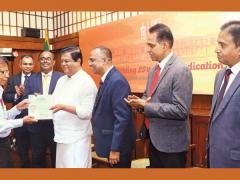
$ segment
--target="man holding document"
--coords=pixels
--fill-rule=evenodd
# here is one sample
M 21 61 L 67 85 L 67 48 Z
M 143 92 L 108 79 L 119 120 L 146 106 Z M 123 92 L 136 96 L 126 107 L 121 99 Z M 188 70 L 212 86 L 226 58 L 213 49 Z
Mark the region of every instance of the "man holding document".
M 82 54 L 78 46 L 68 46 L 61 50 L 61 66 L 64 71 L 65 76 L 61 77 L 57 83 L 53 96 L 54 101 L 55 105 L 51 108 L 54 113 L 53 123 L 54 121 L 54 131 L 55 135 L 54 139 L 57 143 L 56 164 L 56 168 L 91 168 L 92 164 L 91 149 L 91 137 L 92 129 L 90 120 L 92 115 L 92 112 L 97 91 L 96 85 L 93 80 L 82 68 L 83 59 L 82 58 Z
M 29 111 L 30 115 L 34 115 L 37 119 L 42 120 L 37 124 L 27 126 L 30 133 L 32 152 L 32 167 L 45 167 L 46 149 L 48 145 L 50 146 L 52 165 L 52 167 L 55 167 L 56 148 L 56 144 L 53 140 L 54 134 L 52 118 L 52 113 L 49 109 L 51 106 L 50 100 L 51 96 L 49 96 L 53 93 L 56 84 L 58 80 L 63 74 L 59 72 L 53 70 L 54 65 L 55 63 L 54 54 L 48 51 L 43 51 L 39 56 L 40 68 L 41 72 L 39 72 L 30 77 L 27 85 L 25 90 L 24 97 L 30 99 Z
M 26 116 L 22 118 L 18 119 L 14 119 L 16 116 L 20 114 L 23 109 L 27 108 L 27 107 L 29 103 L 27 100 L 20 102 L 10 110 L 6 110 L 6 108 L 2 99 L 3 90 L 3 86 L 7 83 L 9 76 L 8 64 L 6 58 L 1 56 L 0 57 L 0 168 L 7 168 L 12 167 L 11 158 L 10 153 L 11 151 L 8 138 L 10 133 L 13 128 L 15 128 L 23 126 L 23 124 L 30 124 L 37 121 L 34 117 Z

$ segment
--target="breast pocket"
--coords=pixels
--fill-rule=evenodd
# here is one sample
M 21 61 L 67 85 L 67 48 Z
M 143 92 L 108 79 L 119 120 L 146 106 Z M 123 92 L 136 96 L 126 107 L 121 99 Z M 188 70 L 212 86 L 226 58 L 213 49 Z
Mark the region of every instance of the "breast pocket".
M 233 160 L 240 160 L 240 151 L 236 150 L 231 150 L 230 153 L 230 158 Z

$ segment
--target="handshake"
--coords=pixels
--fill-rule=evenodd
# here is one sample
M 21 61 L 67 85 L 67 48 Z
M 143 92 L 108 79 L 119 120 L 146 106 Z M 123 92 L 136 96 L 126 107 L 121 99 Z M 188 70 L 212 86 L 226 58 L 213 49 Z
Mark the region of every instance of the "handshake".
M 17 104 L 16 107 L 19 111 L 21 111 L 27 108 L 28 108 L 29 103 L 30 103 L 28 99 L 24 99 L 24 100 Z M 38 121 L 35 117 L 31 116 L 25 116 L 21 119 L 23 119 L 23 124 L 32 124 L 37 122 Z

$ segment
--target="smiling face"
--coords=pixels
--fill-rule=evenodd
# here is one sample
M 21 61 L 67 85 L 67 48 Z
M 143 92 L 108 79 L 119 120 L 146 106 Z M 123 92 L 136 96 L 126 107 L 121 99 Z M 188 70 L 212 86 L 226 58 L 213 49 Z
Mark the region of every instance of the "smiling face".
M 240 46 L 237 47 L 233 40 L 233 38 L 231 34 L 226 30 L 224 30 L 220 32 L 217 40 L 217 46 L 215 50 L 217 57 L 219 61 L 220 62 L 231 67 L 240 61 Z
M 52 71 L 55 63 L 55 60 L 52 58 L 54 58 L 51 52 L 45 51 L 41 53 L 39 57 L 40 65 L 40 67 L 41 71 L 45 73 L 46 74 Z
M 73 60 L 71 54 L 71 52 L 67 52 L 61 55 L 61 66 L 65 74 L 70 77 L 76 73 L 78 72 L 81 67 L 80 63 L 80 59 L 76 61 Z
M 22 71 L 24 74 L 28 74 L 31 73 L 34 67 L 34 63 L 32 57 L 24 57 L 21 59 L 20 66 L 20 67 Z
M 106 64 L 107 59 L 104 53 L 102 53 L 100 49 L 97 48 L 97 49 L 92 50 L 90 54 L 90 57 L 88 62 L 90 67 L 91 67 L 94 73 L 94 74 L 103 75 L 105 71 L 104 68 L 104 67 Z

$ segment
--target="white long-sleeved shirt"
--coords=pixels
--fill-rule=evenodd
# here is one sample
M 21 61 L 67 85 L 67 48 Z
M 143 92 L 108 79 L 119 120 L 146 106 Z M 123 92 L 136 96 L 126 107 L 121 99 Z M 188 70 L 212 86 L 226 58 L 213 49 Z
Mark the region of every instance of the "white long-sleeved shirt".
M 3 104 L 2 97 L 3 89 L 0 85 L 0 138 L 3 138 L 8 136 L 13 128 L 21 127 L 23 124 L 23 120 L 21 119 L 14 119 L 15 117 L 16 116 L 21 113 L 15 106 L 11 109 L 7 111 L 5 105 Z
M 71 77 L 69 77 L 66 75 L 60 78 L 57 83 L 54 91 L 53 96 L 54 104 L 61 104 L 68 105 L 76 107 L 76 114 L 74 114 L 61 110 L 55 113 L 53 117 L 54 129 L 55 135 L 54 140 L 58 143 L 67 143 L 65 144 L 73 143 L 79 140 L 83 137 L 91 134 L 92 132 L 91 121 L 90 121 L 97 91 L 97 88 L 93 80 L 84 70 L 80 70 Z

